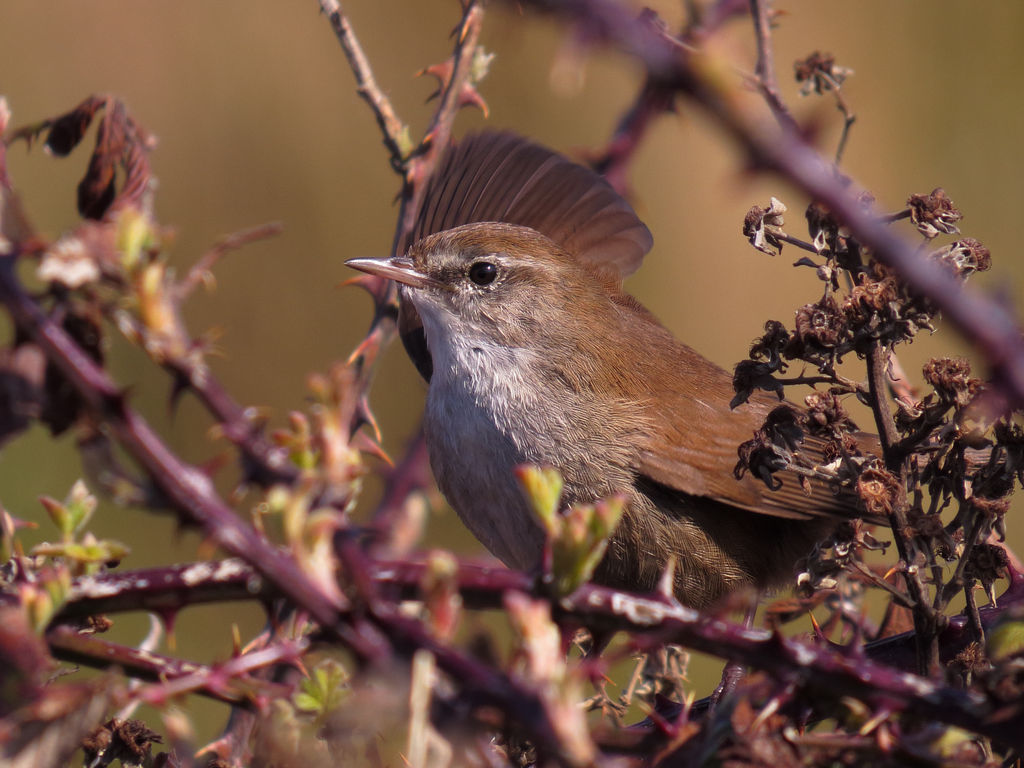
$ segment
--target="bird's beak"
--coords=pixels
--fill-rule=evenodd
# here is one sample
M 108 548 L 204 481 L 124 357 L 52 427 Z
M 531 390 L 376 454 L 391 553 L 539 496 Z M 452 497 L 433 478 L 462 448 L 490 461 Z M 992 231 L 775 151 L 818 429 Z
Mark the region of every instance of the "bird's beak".
M 389 258 L 357 258 L 346 260 L 346 265 L 355 269 L 374 275 L 386 278 L 414 288 L 446 288 L 443 283 L 417 270 L 411 260 L 403 256 L 396 256 Z

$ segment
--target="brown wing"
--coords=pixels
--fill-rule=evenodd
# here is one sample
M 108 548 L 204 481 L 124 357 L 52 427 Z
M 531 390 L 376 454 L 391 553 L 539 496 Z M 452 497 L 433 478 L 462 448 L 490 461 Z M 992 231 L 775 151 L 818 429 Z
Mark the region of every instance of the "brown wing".
M 732 410 L 728 407 L 733 394 L 731 375 L 671 336 L 646 310 L 638 311 L 625 302 L 619 302 L 623 323 L 646 325 L 644 337 L 652 342 L 634 361 L 624 361 L 625 378 L 618 381 L 638 402 L 645 403 L 645 421 L 653 426 L 635 467 L 639 474 L 682 493 L 709 498 L 747 510 L 781 517 L 805 519 L 827 515 L 845 518 L 862 516 L 853 493 L 836 494 L 823 482 L 811 481 L 811 495 L 805 493 L 796 474 L 787 471 L 778 474 L 783 486 L 774 491 L 749 473 L 737 480 L 732 472 L 737 462 L 737 448 L 762 426 L 765 416 L 780 403 L 774 396 L 754 395 L 749 403 Z M 823 441 L 807 436 L 799 451 L 816 464 L 823 462 Z M 677 367 L 667 376 L 659 367 L 660 375 L 653 374 L 652 363 L 657 358 L 679 361 Z
M 582 262 L 620 280 L 635 271 L 654 242 L 649 231 L 629 205 L 602 177 L 554 152 L 509 132 L 485 132 L 465 139 L 447 150 L 425 190 L 423 205 L 409 239 L 400 246 L 403 251 L 423 237 L 461 225 L 478 222 L 501 222 L 529 227 L 549 237 Z M 399 316 L 400 332 L 406 349 L 424 378 L 430 379 L 431 365 L 420 322 L 413 307 L 403 304 Z

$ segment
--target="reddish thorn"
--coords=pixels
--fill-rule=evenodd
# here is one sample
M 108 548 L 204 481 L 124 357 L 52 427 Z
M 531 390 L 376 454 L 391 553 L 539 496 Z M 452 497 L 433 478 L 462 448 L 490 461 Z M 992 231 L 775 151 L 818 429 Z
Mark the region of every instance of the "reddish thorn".
M 209 459 L 198 466 L 199 471 L 211 479 L 215 476 L 217 472 L 227 464 L 230 458 L 226 453 L 221 453 Z
M 353 438 L 353 445 L 361 452 L 370 455 L 375 456 L 383 461 L 393 470 L 395 466 L 391 458 L 378 443 L 374 441 L 365 433 L 359 432 Z
M 361 358 L 368 360 L 374 359 L 379 349 L 379 340 L 372 335 L 369 335 L 362 340 L 359 345 L 355 348 L 346 361 L 346 365 L 352 365 Z
M 449 84 L 454 70 L 454 65 L 452 59 L 447 59 L 446 61 L 436 64 L 431 65 L 415 73 L 417 77 L 428 75 L 437 79 L 439 87 L 436 95 L 441 93 Z
M 357 406 L 359 415 L 370 426 L 374 433 L 374 437 L 378 443 L 382 442 L 382 434 L 375 417 L 370 408 L 367 394 L 361 395 Z
M 463 85 L 459 95 L 458 107 L 469 106 L 474 106 L 481 110 L 485 118 L 489 118 L 489 110 L 488 106 L 483 98 L 475 87 L 467 83 Z

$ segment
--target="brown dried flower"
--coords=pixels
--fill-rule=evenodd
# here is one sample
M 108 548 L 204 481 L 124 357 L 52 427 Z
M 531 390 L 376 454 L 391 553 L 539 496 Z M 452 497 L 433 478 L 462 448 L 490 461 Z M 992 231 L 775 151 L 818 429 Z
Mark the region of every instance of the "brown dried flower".
M 891 514 L 899 499 L 900 487 L 898 479 L 891 473 L 879 467 L 871 467 L 864 470 L 858 479 L 857 486 L 857 493 L 865 510 L 869 515 L 887 517 Z
M 860 446 L 855 436 L 849 432 L 841 432 L 838 436 L 825 442 L 822 453 L 824 464 L 830 464 L 840 458 L 844 458 L 856 455 L 859 452 Z
M 810 554 L 798 564 L 797 586 L 801 594 L 807 596 L 821 589 L 835 589 L 838 585 L 838 575 L 853 562 L 861 559 L 864 551 L 885 551 L 890 542 L 877 540 L 872 533 L 869 525 L 860 520 L 848 520 L 840 523 L 830 537 L 816 545 Z
M 941 233 L 946 234 L 959 234 L 959 230 L 955 223 L 962 218 L 962 214 L 942 188 L 937 188 L 929 195 L 911 195 L 907 202 L 911 213 L 911 220 L 924 237 L 931 239 Z
M 838 312 L 834 300 L 829 298 L 819 302 L 805 305 L 796 312 L 794 340 L 804 347 L 817 347 L 822 349 L 831 350 L 838 346 L 846 329 L 842 318 Z
M 991 266 L 991 255 L 989 249 L 977 240 L 973 238 L 962 238 L 929 254 L 932 258 L 949 267 L 956 276 L 965 278 L 976 272 L 987 271 Z
M 983 498 L 976 495 L 969 500 L 975 511 L 990 519 L 995 519 L 1004 516 L 1009 508 L 1010 500 L 1006 498 L 995 499 Z
M 791 405 L 785 404 L 779 406 L 769 413 L 762 428 L 756 432 L 753 439 L 740 445 L 738 451 L 739 460 L 734 469 L 734 474 L 739 480 L 748 471 L 760 479 L 770 488 L 777 490 L 781 485 L 781 480 L 773 477 L 773 473 L 786 469 L 793 463 L 795 451 L 799 448 L 804 436 L 802 415 Z
M 948 663 L 948 669 L 962 677 L 968 678 L 988 670 L 991 666 L 983 646 L 977 642 L 971 642 Z
M 151 730 L 141 720 L 129 720 L 123 721 L 112 719 L 96 729 L 83 743 L 87 764 L 97 763 L 102 760 L 102 764 L 107 765 L 118 759 L 125 764 L 140 765 L 149 759 L 152 743 L 162 743 L 162 736 Z
M 812 245 L 819 254 L 827 251 L 833 255 L 837 254 L 840 250 L 839 225 L 829 209 L 821 203 L 813 202 L 806 208 L 805 215 L 808 226 L 808 232 L 812 239 Z
M 783 387 L 771 374 L 785 369 L 786 365 L 782 357 L 783 351 L 791 338 L 783 323 L 771 320 L 765 324 L 766 333 L 752 344 L 750 351 L 750 359 L 742 361 L 735 366 L 733 377 L 733 385 L 736 395 L 730 403 L 733 408 L 747 401 L 754 389 L 762 389 L 776 393 L 781 401 L 783 397 Z
M 962 529 L 958 529 L 955 536 L 951 535 L 943 523 L 940 514 L 926 514 L 917 509 L 910 509 L 908 513 L 908 523 L 907 535 L 918 537 L 929 541 L 933 543 L 937 555 L 947 560 L 952 560 L 959 556 L 963 549 L 962 545 L 963 537 Z
M 852 320 L 859 318 L 864 309 L 870 313 L 889 313 L 900 297 L 899 284 L 893 277 L 887 276 L 877 280 L 873 279 L 866 273 L 862 273 L 859 277 L 859 283 L 852 288 L 842 307 L 843 313 Z
M 996 544 L 980 543 L 974 547 L 969 556 L 968 562 L 964 570 L 964 578 L 976 580 L 981 583 L 990 600 L 994 601 L 994 593 L 993 588 L 995 581 L 1005 576 L 1009 562 L 1007 555 L 1003 547 Z
M 775 197 L 771 197 L 768 209 L 757 206 L 753 206 L 745 216 L 742 229 L 742 233 L 757 250 L 773 256 L 782 251 L 782 243 L 778 235 L 784 235 L 784 221 L 783 214 L 787 211 L 787 207 Z
M 807 425 L 811 434 L 829 433 L 857 428 L 850 419 L 839 395 L 834 392 L 823 393 L 815 391 L 806 396 L 805 401 L 807 408 Z
M 942 402 L 962 407 L 972 400 L 983 385 L 980 379 L 970 377 L 971 368 L 968 360 L 961 358 L 933 358 L 926 363 L 922 369 L 925 380 L 933 388 Z
M 784 397 L 784 387 L 772 374 L 776 369 L 767 363 L 750 360 L 742 360 L 735 366 L 733 374 L 733 387 L 736 395 L 730 402 L 730 407 L 734 408 L 746 402 L 756 388 L 775 393 L 781 401 Z
M 781 358 L 782 353 L 790 339 L 790 335 L 783 323 L 775 320 L 770 320 L 765 323 L 765 334 L 753 342 L 750 349 L 750 358 L 754 360 L 765 360 L 776 370 L 784 369 L 785 366 Z
M 813 92 L 819 94 L 838 88 L 853 71 L 836 65 L 834 56 L 816 51 L 805 58 L 794 62 L 794 72 L 796 81 L 801 84 L 801 95 L 808 95 Z

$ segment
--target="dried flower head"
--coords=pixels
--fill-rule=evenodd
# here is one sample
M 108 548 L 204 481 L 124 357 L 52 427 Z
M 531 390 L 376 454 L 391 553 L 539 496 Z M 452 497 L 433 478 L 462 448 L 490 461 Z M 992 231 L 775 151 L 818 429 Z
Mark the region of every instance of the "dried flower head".
M 857 483 L 857 493 L 866 512 L 871 516 L 889 517 L 899 500 L 900 486 L 898 479 L 891 473 L 880 467 L 869 467 L 862 472 Z
M 734 475 L 741 479 L 748 470 L 759 478 L 770 488 L 777 490 L 781 485 L 781 481 L 772 475 L 776 472 L 781 471 L 792 465 L 794 460 L 794 452 L 798 450 L 804 436 L 803 415 L 789 404 L 782 404 L 770 412 L 762 428 L 756 432 L 753 439 L 742 444 L 738 450 L 739 461 L 734 469 Z
M 120 760 L 124 764 L 141 765 L 149 760 L 151 747 L 153 743 L 162 743 L 162 738 L 157 732 L 150 730 L 141 720 L 124 720 L 111 719 L 94 731 L 83 743 L 87 764 L 99 764 L 101 760 L 104 765 Z
M 823 460 L 826 465 L 831 464 L 838 459 L 843 459 L 855 456 L 860 452 L 860 445 L 857 439 L 851 432 L 843 431 L 837 436 L 826 441 L 823 447 Z
M 765 334 L 753 342 L 750 349 L 750 358 L 754 360 L 763 360 L 769 363 L 774 370 L 785 370 L 785 364 L 782 359 L 783 352 L 790 339 L 790 335 L 783 323 L 775 320 L 770 320 L 765 323 Z
M 987 271 L 991 266 L 991 255 L 989 249 L 977 240 L 973 238 L 962 238 L 929 254 L 932 258 L 951 269 L 957 277 L 965 278 L 976 272 Z
M 750 358 L 737 364 L 734 370 L 733 385 L 736 395 L 729 406 L 734 408 L 746 402 L 756 388 L 776 393 L 783 400 L 783 385 L 772 376 L 774 372 L 785 370 L 786 366 L 783 356 L 785 348 L 789 342 L 790 336 L 784 325 L 778 321 L 770 320 L 765 323 L 765 334 L 753 342 L 750 349 Z
M 969 361 L 963 358 L 933 358 L 925 364 L 922 370 L 926 382 L 933 387 L 941 402 L 962 407 L 972 400 L 982 386 L 981 380 L 970 376 L 971 369 Z
M 976 580 L 981 583 L 991 602 L 995 603 L 994 584 L 997 580 L 1006 576 L 1009 560 L 1004 548 L 996 544 L 980 543 L 974 547 L 969 556 L 964 572 L 965 578 Z
M 898 302 L 901 297 L 900 285 L 894 277 L 887 275 L 875 278 L 867 273 L 861 273 L 858 277 L 858 284 L 854 286 L 842 304 L 842 312 L 852 322 L 863 323 L 868 321 L 871 314 L 881 314 L 888 318 L 898 315 Z
M 743 360 L 736 364 L 733 375 L 733 387 L 736 394 L 730 402 L 730 407 L 734 408 L 746 402 L 756 388 L 775 393 L 780 400 L 784 399 L 783 385 L 771 374 L 776 370 L 769 363 L 759 362 L 752 360 Z
M 830 297 L 818 302 L 805 305 L 796 311 L 793 341 L 800 347 L 791 347 L 788 351 L 791 356 L 806 353 L 824 352 L 834 350 L 849 332 L 833 299 Z
M 806 396 L 807 418 L 806 423 L 810 434 L 833 434 L 851 429 L 856 429 L 843 405 L 841 397 L 836 392 L 820 392 L 814 391 Z
M 931 239 L 941 234 L 959 234 L 959 230 L 955 223 L 962 218 L 962 214 L 941 187 L 934 190 L 928 195 L 911 195 L 907 202 L 911 213 L 911 220 L 925 238 Z
M 822 203 L 815 201 L 808 205 L 805 215 L 812 244 L 818 253 L 827 253 L 831 255 L 836 255 L 841 251 L 845 250 L 845 243 L 842 243 L 839 237 L 839 225 L 829 209 Z
M 803 96 L 812 93 L 821 94 L 839 88 L 848 76 L 853 74 L 853 70 L 836 65 L 834 56 L 816 51 L 805 58 L 794 62 L 794 73 L 796 81 L 802 84 L 800 91 Z
M 957 529 L 952 535 L 947 529 L 943 523 L 940 515 L 936 513 L 925 513 L 918 509 L 909 509 L 908 514 L 908 525 L 906 531 L 907 536 L 916 537 L 931 543 L 937 555 L 949 561 L 954 560 L 962 554 L 963 548 L 963 534 L 962 529 Z
M 816 545 L 809 556 L 798 564 L 797 586 L 800 591 L 805 596 L 822 589 L 835 589 L 838 585 L 838 576 L 855 561 L 860 559 L 864 551 L 883 551 L 889 546 L 889 542 L 879 540 L 874 537 L 869 526 L 860 520 L 850 520 L 840 523 L 830 537 Z
M 782 242 L 778 235 L 784 235 L 784 214 L 787 210 L 786 206 L 776 198 L 772 196 L 767 209 L 757 206 L 752 207 L 745 216 L 742 230 L 743 234 L 754 247 L 760 251 L 773 256 L 782 251 Z

